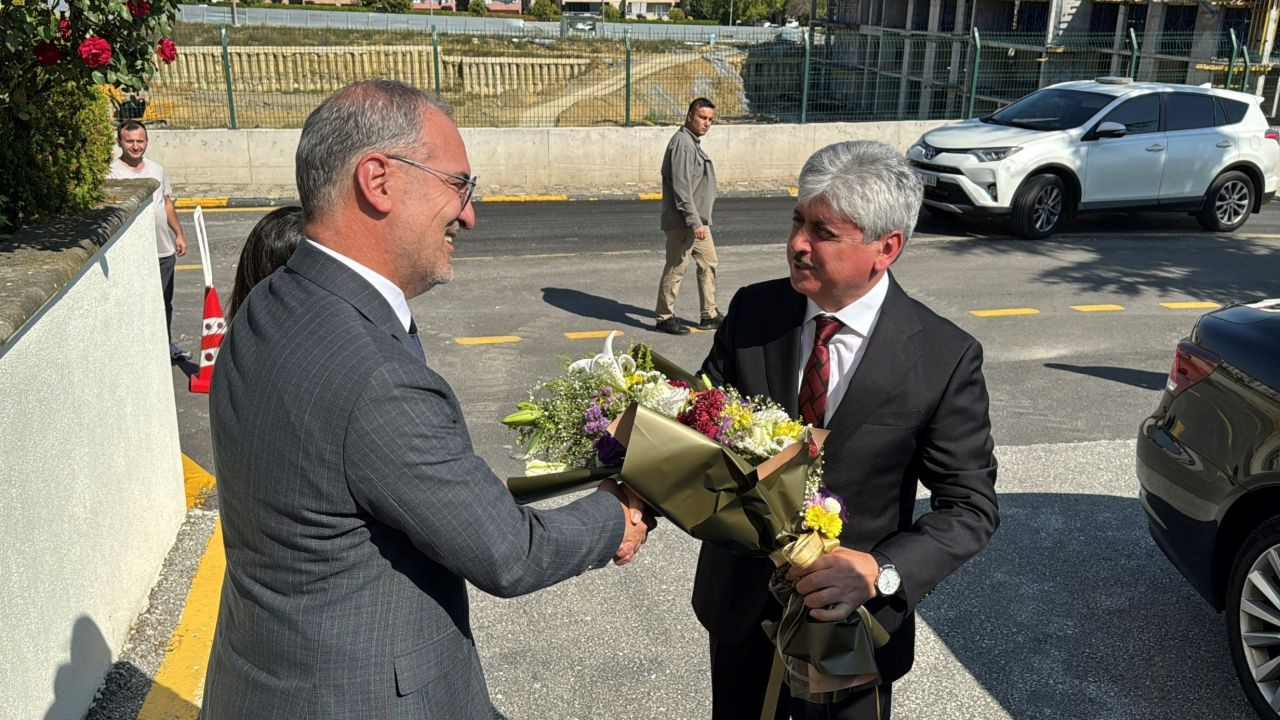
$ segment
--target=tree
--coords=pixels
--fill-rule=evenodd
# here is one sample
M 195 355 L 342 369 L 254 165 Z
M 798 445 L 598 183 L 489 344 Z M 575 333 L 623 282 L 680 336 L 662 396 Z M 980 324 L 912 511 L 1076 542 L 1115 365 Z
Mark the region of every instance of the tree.
M 470 0 L 468 7 L 468 13 L 473 16 L 483 17 L 488 15 L 487 3 L 483 0 Z
M 603 20 L 607 22 L 616 22 L 622 20 L 622 15 L 618 8 L 608 1 L 602 3 L 601 12 Z
M 686 20 L 686 16 L 683 10 L 679 8 L 672 8 L 669 12 L 667 16 L 668 19 L 673 22 L 682 22 Z
M 796 18 L 801 25 L 808 25 L 811 5 L 809 0 L 786 0 L 785 10 L 787 16 Z M 827 9 L 828 5 L 827 0 L 818 0 L 817 5 L 817 19 L 825 19 L 827 14 Z
M 380 12 L 393 13 L 408 13 L 412 5 L 412 0 L 363 0 L 363 5 Z
M 561 12 L 550 0 L 535 0 L 530 8 L 530 14 L 534 16 L 537 20 L 544 21 L 556 20 L 560 18 Z

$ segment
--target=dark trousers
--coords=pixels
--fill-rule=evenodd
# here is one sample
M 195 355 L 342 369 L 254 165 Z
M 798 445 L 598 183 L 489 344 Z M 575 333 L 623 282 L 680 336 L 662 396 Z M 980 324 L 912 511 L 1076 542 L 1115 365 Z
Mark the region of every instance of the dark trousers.
M 166 327 L 171 343 L 171 327 L 173 310 L 174 278 L 176 262 L 176 254 L 159 258 L 161 282 L 166 314 Z
M 763 630 L 751 630 L 744 640 L 736 644 L 723 644 L 711 637 L 712 720 L 756 720 L 760 718 L 773 661 L 774 647 Z M 790 698 L 784 682 L 774 720 L 890 720 L 891 684 L 886 683 L 878 687 L 856 693 L 842 702 L 829 705 L 814 704 Z

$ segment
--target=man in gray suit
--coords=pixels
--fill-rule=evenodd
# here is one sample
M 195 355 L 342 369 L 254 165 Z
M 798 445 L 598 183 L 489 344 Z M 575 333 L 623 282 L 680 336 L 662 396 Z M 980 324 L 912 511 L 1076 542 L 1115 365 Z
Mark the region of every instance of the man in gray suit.
M 211 391 L 211 425 L 228 566 L 204 695 L 205 720 L 354 718 L 485 719 L 495 718 L 469 625 L 466 581 L 493 595 L 508 597 L 528 593 L 609 563 L 629 561 L 645 538 L 647 518 L 638 499 L 613 482 L 562 509 L 536 510 L 518 506 L 472 447 L 458 401 L 448 384 L 427 365 L 406 300 L 450 279 L 453 241 L 476 221 L 470 198 L 475 185 L 461 138 L 441 100 L 399 83 L 375 80 L 346 87 L 317 108 L 305 122 L 295 161 L 306 235 L 287 264 L 251 291 L 223 343 Z

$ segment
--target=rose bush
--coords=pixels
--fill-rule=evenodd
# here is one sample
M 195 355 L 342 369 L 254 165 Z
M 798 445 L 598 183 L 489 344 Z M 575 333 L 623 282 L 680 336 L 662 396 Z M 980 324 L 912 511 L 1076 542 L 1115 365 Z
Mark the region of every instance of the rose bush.
M 86 127 L 83 123 L 104 123 L 108 135 L 112 128 L 111 116 L 94 110 L 106 102 L 98 86 L 111 85 L 130 95 L 144 90 L 160 63 L 173 63 L 178 51 L 170 36 L 176 11 L 176 0 L 16 0 L 0 4 L 0 124 L 11 141 L 0 146 L 0 166 L 8 169 L 0 175 L 0 231 L 46 216 L 83 210 L 102 199 L 101 183 L 110 160 L 110 144 L 102 145 L 103 127 Z M 9 170 L 18 167 L 48 168 L 56 155 L 60 162 L 76 156 L 77 173 L 20 173 Z M 60 143 L 57 152 L 26 139 L 37 137 L 65 137 L 79 148 Z M 87 183 L 92 187 L 62 187 L 56 183 Z

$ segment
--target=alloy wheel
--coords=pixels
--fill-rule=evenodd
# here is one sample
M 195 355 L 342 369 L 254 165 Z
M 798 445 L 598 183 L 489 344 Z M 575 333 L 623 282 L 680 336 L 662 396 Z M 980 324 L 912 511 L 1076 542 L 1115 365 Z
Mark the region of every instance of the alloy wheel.
M 1241 590 L 1239 617 L 1240 637 L 1244 658 L 1258 690 L 1273 710 L 1280 711 L 1280 543 L 1268 548 L 1258 555 L 1249 570 Z
M 1242 181 L 1233 179 L 1223 185 L 1220 189 L 1215 200 L 1215 212 L 1219 222 L 1226 226 L 1233 226 L 1241 221 L 1249 210 L 1250 191 L 1247 185 Z
M 1035 200 L 1032 211 L 1033 224 L 1036 230 L 1043 233 L 1049 231 L 1057 224 L 1062 212 L 1062 193 L 1059 187 L 1050 184 L 1042 190 Z

